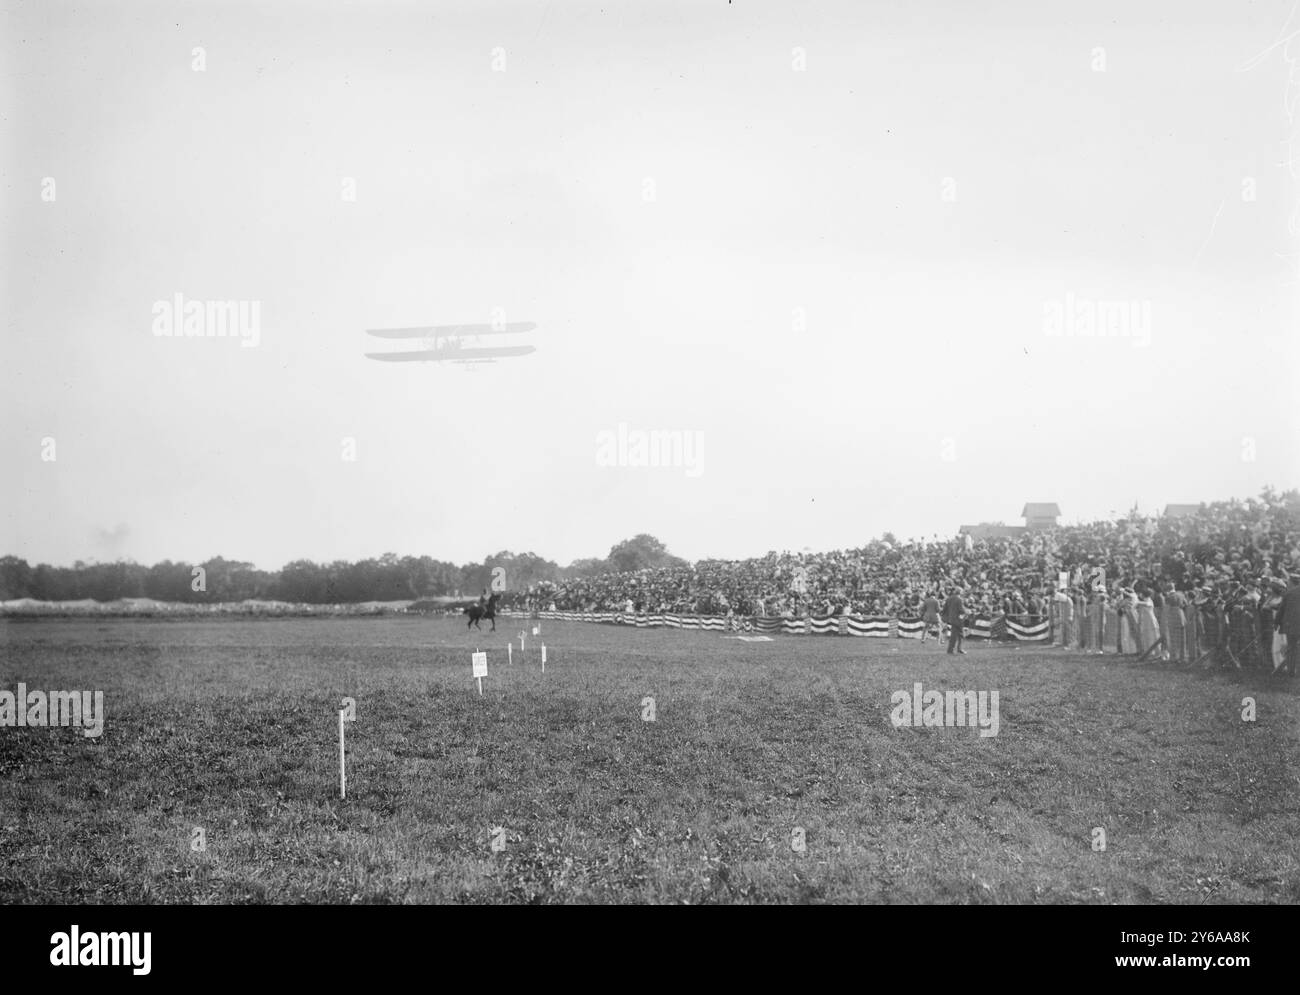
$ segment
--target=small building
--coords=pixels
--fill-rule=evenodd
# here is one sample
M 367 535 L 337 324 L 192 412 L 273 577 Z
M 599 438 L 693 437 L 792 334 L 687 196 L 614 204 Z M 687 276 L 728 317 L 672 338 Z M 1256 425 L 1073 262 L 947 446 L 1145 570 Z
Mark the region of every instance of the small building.
M 1200 505 L 1196 504 L 1167 504 L 1163 513 L 1163 517 L 1168 518 L 1179 518 L 1188 517 L 1196 514 L 1200 509 Z
M 1050 529 L 1057 527 L 1057 520 L 1061 514 L 1059 507 L 1056 503 L 1027 503 L 1021 513 L 1026 523 L 1025 528 L 1029 530 Z

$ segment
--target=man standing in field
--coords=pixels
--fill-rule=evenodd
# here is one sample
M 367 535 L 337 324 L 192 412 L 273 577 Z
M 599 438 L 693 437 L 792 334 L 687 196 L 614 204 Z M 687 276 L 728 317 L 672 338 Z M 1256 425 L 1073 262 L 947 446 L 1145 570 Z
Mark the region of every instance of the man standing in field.
M 928 593 L 922 605 L 921 612 L 923 623 L 921 642 L 925 642 L 931 626 L 937 627 L 938 633 L 936 641 L 941 641 L 944 637 L 943 622 L 940 616 L 940 606 L 938 600 L 933 593 Z
M 942 619 L 950 628 L 947 653 L 951 656 L 955 652 L 963 655 L 967 652 L 962 648 L 963 632 L 963 622 L 965 614 L 965 607 L 957 588 L 953 587 L 949 590 L 949 595 L 943 607 Z

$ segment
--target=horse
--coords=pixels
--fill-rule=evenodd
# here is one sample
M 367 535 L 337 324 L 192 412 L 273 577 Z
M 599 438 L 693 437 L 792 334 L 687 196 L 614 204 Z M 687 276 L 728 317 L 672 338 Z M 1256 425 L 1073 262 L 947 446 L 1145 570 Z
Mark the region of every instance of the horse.
M 468 606 L 462 612 L 468 616 L 467 629 L 473 626 L 477 626 L 481 630 L 480 620 L 485 618 L 492 622 L 491 631 L 495 631 L 495 609 L 499 594 L 493 593 L 487 601 L 486 606 L 478 605 Z

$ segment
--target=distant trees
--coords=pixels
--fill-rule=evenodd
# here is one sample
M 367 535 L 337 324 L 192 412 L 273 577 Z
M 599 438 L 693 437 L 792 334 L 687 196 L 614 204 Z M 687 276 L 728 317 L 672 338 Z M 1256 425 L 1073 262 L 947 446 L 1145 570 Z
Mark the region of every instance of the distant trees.
M 0 556 L 0 600 L 33 599 L 55 601 L 87 600 L 110 601 L 126 598 L 150 598 L 165 602 L 212 603 L 259 599 L 314 604 L 412 600 L 456 594 L 475 595 L 484 588 L 520 593 L 539 583 L 594 576 L 600 573 L 687 564 L 669 553 L 662 542 L 644 533 L 614 546 L 606 559 L 578 559 L 565 568 L 532 552 L 499 551 L 480 562 L 460 565 L 423 556 L 400 556 L 390 552 L 373 559 L 319 563 L 304 559 L 289 562 L 277 571 L 258 570 L 252 563 L 215 557 L 199 563 L 165 560 L 148 567 L 129 561 L 106 563 L 76 562 L 72 567 L 32 566 L 17 556 Z
M 273 575 L 256 569 L 251 563 L 227 560 L 221 557 L 215 557 L 198 565 L 203 572 L 195 578 L 194 568 L 181 564 L 179 570 L 172 569 L 177 579 L 183 579 L 185 587 L 190 591 L 189 600 L 234 602 L 264 596 L 273 581 Z M 160 600 L 181 600 L 175 597 L 167 598 L 153 594 L 148 594 Z M 172 579 L 168 589 L 176 591 L 176 582 Z M 200 577 L 203 581 L 201 586 L 195 583 Z
M 608 560 L 601 558 L 586 558 L 573 561 L 568 567 L 562 569 L 562 575 L 564 579 L 585 579 L 609 572 L 611 570 Z
M 28 596 L 33 582 L 33 572 L 26 561 L 12 556 L 0 557 L 0 600 L 10 600 Z
M 57 568 L 42 563 L 33 569 L 31 589 L 26 592 L 19 592 L 18 597 L 28 596 L 39 600 L 76 600 L 83 596 L 80 590 L 80 568 L 83 564 L 79 563 L 71 568 Z
M 460 586 L 462 569 L 453 564 L 428 557 L 399 556 L 386 552 L 382 557 L 354 562 L 338 561 L 328 564 L 318 564 L 308 560 L 293 561 L 281 569 L 270 589 L 275 599 L 292 602 L 313 603 L 354 603 L 368 601 L 416 600 L 422 597 L 449 594 Z
M 614 572 L 628 572 L 646 569 L 687 565 L 687 561 L 669 554 L 663 542 L 654 537 L 643 533 L 617 544 L 611 548 L 608 558 L 608 564 Z
M 308 560 L 296 560 L 286 564 L 281 570 L 273 591 L 275 598 L 291 602 L 322 603 L 333 600 L 328 597 L 330 586 L 327 568 Z
M 495 568 L 504 568 L 501 577 L 506 590 L 522 590 L 542 580 L 559 580 L 561 568 L 533 553 L 515 554 L 505 550 L 478 563 L 459 565 L 425 556 L 399 556 L 389 552 L 376 559 L 319 563 L 306 559 L 292 561 L 277 571 L 260 571 L 250 563 L 217 557 L 198 563 L 165 560 L 148 567 L 128 561 L 108 563 L 75 563 L 72 567 L 34 566 L 15 556 L 0 557 L 0 600 L 30 599 L 56 601 L 91 599 L 102 601 L 144 597 L 169 602 L 198 603 L 236 602 L 257 599 L 317 604 L 412 600 L 491 588 Z
M 536 584 L 545 581 L 557 581 L 560 577 L 560 569 L 556 563 L 531 552 L 516 554 L 510 551 L 501 551 L 476 564 L 469 564 L 461 568 L 461 575 L 459 587 L 462 592 L 475 594 L 484 589 L 493 590 L 495 581 L 497 590 L 523 591 Z

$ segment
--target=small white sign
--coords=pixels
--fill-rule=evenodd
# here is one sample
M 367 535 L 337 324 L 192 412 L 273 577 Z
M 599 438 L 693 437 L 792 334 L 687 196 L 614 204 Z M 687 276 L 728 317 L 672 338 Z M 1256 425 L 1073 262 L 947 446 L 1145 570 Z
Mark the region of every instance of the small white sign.
M 472 654 L 473 677 L 480 678 L 487 676 L 487 656 L 486 652 L 476 652 Z
M 535 636 L 538 636 L 540 633 L 540 627 L 534 626 L 531 633 Z

